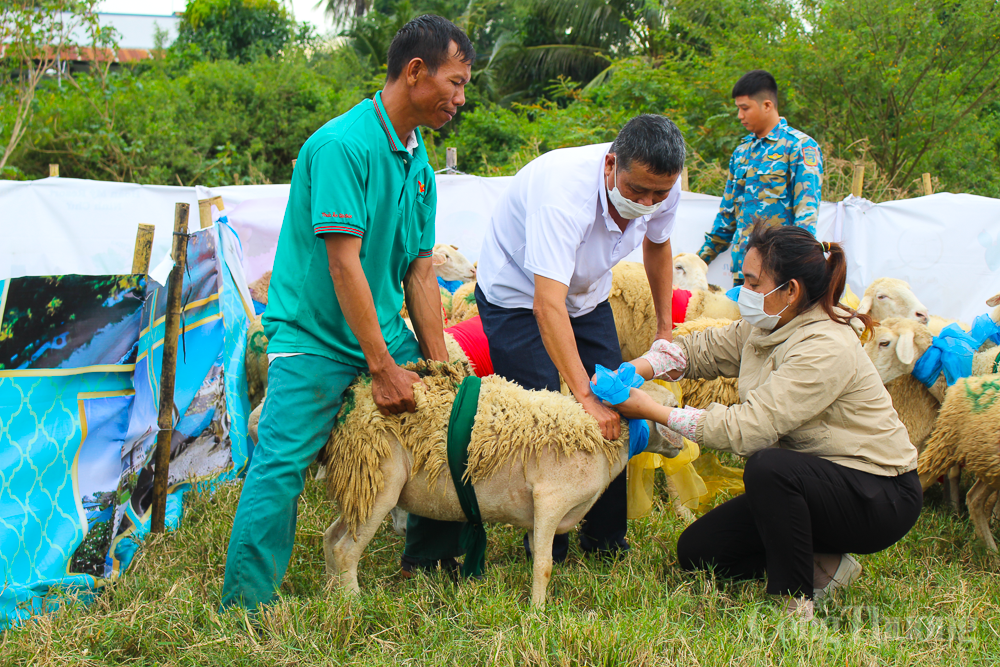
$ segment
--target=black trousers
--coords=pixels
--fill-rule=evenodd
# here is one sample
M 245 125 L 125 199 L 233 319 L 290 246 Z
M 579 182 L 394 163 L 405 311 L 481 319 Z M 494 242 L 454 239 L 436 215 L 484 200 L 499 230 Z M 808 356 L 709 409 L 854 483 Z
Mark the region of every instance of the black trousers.
M 875 553 L 899 541 L 917 521 L 922 505 L 922 490 L 916 470 L 892 478 L 851 469 L 812 455 L 779 448 L 770 448 L 756 452 L 747 460 L 744 473 L 745 494 L 716 507 L 688 527 L 679 538 L 677 546 L 679 565 L 688 570 L 712 568 L 718 576 L 739 579 L 758 579 L 766 576 L 768 594 L 813 597 L 813 553 Z
M 560 391 L 560 384 L 558 371 L 545 349 L 532 309 L 499 307 L 488 302 L 478 285 L 475 294 L 495 373 L 528 389 Z M 626 474 L 624 470 L 612 483 L 587 514 L 579 532 L 580 543 L 584 551 L 623 551 L 629 548 L 626 538 L 627 517 Z M 580 357 L 588 376 L 593 376 L 596 363 L 615 370 L 622 362 L 613 314 L 610 306 L 606 300 L 588 314 L 570 319 Z M 552 558 L 557 562 L 565 560 L 568 550 L 568 535 L 555 535 Z

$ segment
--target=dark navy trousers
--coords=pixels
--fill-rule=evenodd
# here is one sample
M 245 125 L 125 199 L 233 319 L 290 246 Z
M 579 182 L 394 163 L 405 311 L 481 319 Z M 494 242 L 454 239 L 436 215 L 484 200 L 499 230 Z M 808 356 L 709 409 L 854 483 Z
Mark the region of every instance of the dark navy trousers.
M 495 373 L 528 389 L 560 391 L 559 373 L 545 349 L 537 322 L 530 308 L 504 308 L 491 304 L 477 285 L 475 295 Z M 624 470 L 612 483 L 587 514 L 579 532 L 581 546 L 585 552 L 620 552 L 630 548 L 626 540 L 627 518 L 626 474 Z M 621 364 L 622 358 L 613 315 L 609 303 L 604 301 L 588 314 L 570 319 L 580 357 L 588 376 L 594 375 L 596 363 L 614 370 Z M 555 535 L 553 557 L 557 563 L 565 560 L 568 550 L 568 535 Z

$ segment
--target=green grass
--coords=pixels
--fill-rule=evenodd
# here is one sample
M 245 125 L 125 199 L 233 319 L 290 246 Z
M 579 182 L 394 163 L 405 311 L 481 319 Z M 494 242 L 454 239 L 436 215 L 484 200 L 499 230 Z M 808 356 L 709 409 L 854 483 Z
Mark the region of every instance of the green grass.
M 537 611 L 529 606 L 530 568 L 521 549 L 521 531 L 502 526 L 490 526 L 487 579 L 454 585 L 445 576 L 420 576 L 406 581 L 397 575 L 402 543 L 387 522 L 367 550 L 359 568 L 363 594 L 353 599 L 325 590 L 322 533 L 335 514 L 320 483 L 310 480 L 300 503 L 296 545 L 279 602 L 262 615 L 260 636 L 250 635 L 241 612 L 218 613 L 227 544 L 240 489 L 239 484 L 189 497 L 182 527 L 175 533 L 148 540 L 127 575 L 112 583 L 89 605 L 65 599 L 60 609 L 0 635 L 1 665 L 473 665 L 801 665 L 995 665 L 1000 663 L 1000 560 L 982 548 L 965 516 L 955 516 L 943 507 L 939 492 L 930 493 L 918 524 L 902 542 L 880 554 L 859 557 L 866 574 L 820 611 L 821 625 L 808 627 L 785 622 L 775 601 L 764 593 L 763 583 L 727 583 L 682 572 L 676 565 L 675 541 L 684 527 L 658 498 L 651 517 L 630 522 L 631 555 L 610 565 L 582 559 L 575 546 L 567 563 L 555 568 L 548 607 Z

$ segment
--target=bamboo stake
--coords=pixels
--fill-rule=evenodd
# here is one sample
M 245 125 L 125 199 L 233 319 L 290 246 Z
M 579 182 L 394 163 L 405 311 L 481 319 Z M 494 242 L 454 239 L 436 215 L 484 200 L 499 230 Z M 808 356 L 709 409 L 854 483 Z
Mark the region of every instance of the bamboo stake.
M 294 171 L 296 163 L 297 162 L 297 158 L 292 160 L 292 167 Z
M 933 190 L 930 173 L 922 173 L 922 183 L 925 197 L 933 194 Z
M 681 187 L 683 191 L 690 191 L 689 184 L 689 171 L 686 165 L 681 172 Z
M 448 173 L 453 173 L 457 172 L 457 148 L 453 147 L 448 147 L 446 150 L 446 166 Z
M 214 204 L 219 211 L 225 210 L 221 196 L 212 196 L 214 197 L 198 200 L 199 210 L 200 228 L 205 229 L 212 226 L 212 221 L 211 208 Z
M 54 177 L 59 177 L 59 164 L 49 164 L 49 177 L 56 178 Z
M 158 424 L 161 431 L 157 434 L 152 505 L 151 533 L 163 533 L 165 529 L 165 513 L 173 423 L 175 379 L 184 269 L 186 264 L 189 205 L 185 203 L 176 203 L 175 208 L 174 235 L 171 255 L 174 262 L 168 280 L 164 339 L 160 380 L 160 394 Z
M 148 273 L 155 230 L 155 226 L 147 224 L 139 224 L 137 233 L 131 274 L 142 274 L 144 275 Z
M 864 174 L 865 168 L 864 164 L 859 163 L 854 165 L 854 168 L 852 184 L 852 195 L 859 198 L 862 196 L 864 180 Z

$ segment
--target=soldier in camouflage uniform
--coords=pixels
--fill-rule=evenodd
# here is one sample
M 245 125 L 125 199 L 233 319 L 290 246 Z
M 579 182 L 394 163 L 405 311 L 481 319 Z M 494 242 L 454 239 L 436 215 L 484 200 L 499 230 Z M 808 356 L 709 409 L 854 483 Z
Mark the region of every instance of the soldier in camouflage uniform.
M 777 106 L 777 85 L 773 76 L 763 70 L 754 70 L 741 77 L 734 87 L 732 95 L 739 110 L 739 120 L 750 133 L 737 147 L 730 160 L 728 179 L 718 215 L 698 255 L 708 264 L 732 244 L 732 270 L 736 286 L 743 283 L 742 264 L 748 238 L 755 220 L 760 217 L 772 225 L 796 225 L 815 234 L 821 195 L 823 165 L 819 145 L 808 135 L 787 125 L 785 119 L 779 116 Z

